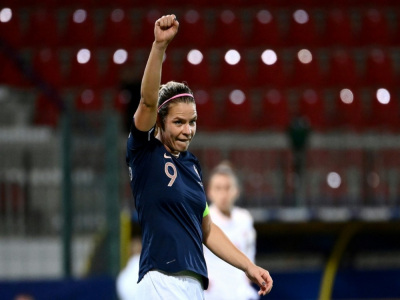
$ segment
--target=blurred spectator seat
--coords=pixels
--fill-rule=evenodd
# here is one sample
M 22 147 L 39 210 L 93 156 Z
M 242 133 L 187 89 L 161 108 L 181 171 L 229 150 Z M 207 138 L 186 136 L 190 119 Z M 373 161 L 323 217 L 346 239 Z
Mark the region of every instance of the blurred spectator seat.
M 346 46 L 350 46 L 354 45 L 354 37 L 350 19 L 347 11 L 337 8 L 330 11 L 327 16 L 326 26 L 324 38 L 326 46 L 337 45 Z
M 207 86 L 211 86 L 210 68 L 208 59 L 204 55 L 206 54 L 196 49 L 191 49 L 188 53 L 185 59 L 184 59 L 182 72 L 180 72 L 178 80 L 182 81 L 186 81 L 190 87 L 203 86 L 203 87 Z
M 253 16 L 252 29 L 252 33 L 249 40 L 249 45 L 254 46 L 263 46 L 267 45 L 274 46 L 281 45 L 281 37 L 277 21 L 273 14 L 267 10 L 260 10 Z
M 315 56 L 310 51 L 306 49 L 301 49 L 297 54 L 294 64 L 294 70 L 292 76 L 292 84 L 295 86 L 319 86 L 322 80 L 322 75 L 320 71 L 319 65 Z
M 299 115 L 307 119 L 310 125 L 313 130 L 321 130 L 325 129 L 326 125 L 325 112 L 324 102 L 318 92 L 312 89 L 304 90 L 300 98 L 299 105 Z
M 168 82 L 176 79 L 175 76 L 176 73 L 174 69 L 174 65 L 172 59 L 172 55 L 170 54 L 165 54 L 164 60 L 162 66 L 162 70 L 161 83 L 164 84 Z
M 71 14 L 69 17 L 67 26 L 66 31 L 62 40 L 62 46 L 73 46 L 77 47 L 80 46 L 91 47 L 95 45 L 96 39 L 94 23 L 91 16 L 90 12 L 84 9 L 80 8 L 71 12 Z
M 174 38 L 174 44 L 180 47 L 200 47 L 202 48 L 206 46 L 208 42 L 208 35 L 202 13 L 196 10 L 191 9 L 184 12 L 183 18 L 179 19 L 180 26 L 179 29 L 179 35 L 176 36 L 176 41 Z
M 197 122 L 197 129 L 200 130 L 212 131 L 216 131 L 220 130 L 219 126 L 223 123 L 219 120 L 221 119 L 221 114 L 217 111 L 217 107 L 215 106 L 214 101 L 208 91 L 201 89 L 194 89 L 193 92 L 196 103 L 196 109 L 198 117 Z
M 22 40 L 22 34 L 18 12 L 16 9 L 6 8 L 0 7 L 0 38 L 9 44 L 14 47 L 20 47 Z
M 227 9 L 218 13 L 213 37 L 211 47 L 239 47 L 243 45 L 244 41 L 244 35 L 241 21 L 239 15 L 231 10 Z
M 42 94 L 40 94 L 37 98 L 35 103 L 34 122 L 37 125 L 42 125 L 54 127 L 57 127 L 60 115 L 60 109 L 58 105 L 50 99 Z
M 1 84 L 8 85 L 18 87 L 28 87 L 31 85 L 30 81 L 26 78 L 22 71 L 16 66 L 15 62 L 10 59 L 9 58 L 4 56 L 0 53 L 0 86 Z
M 121 82 L 123 69 L 129 65 L 133 68 L 132 64 L 132 60 L 129 56 L 128 52 L 124 49 L 118 49 L 109 56 L 107 64 L 107 68 L 101 79 L 101 87 L 117 87 L 120 82 Z
M 276 130 L 283 131 L 287 129 L 289 124 L 289 114 L 287 100 L 283 93 L 275 89 L 272 89 L 265 93 L 262 102 L 262 107 L 261 116 L 259 124 L 261 128 L 266 128 Z
M 374 128 L 398 132 L 400 128 L 400 120 L 398 100 L 394 93 L 387 89 L 384 88 L 374 89 L 374 94 L 372 95 L 371 116 L 371 124 Z
M 122 113 L 124 113 L 127 111 L 131 96 L 130 92 L 126 90 L 121 90 L 123 91 L 120 91 L 114 96 L 113 107 L 118 111 Z
M 100 94 L 97 90 L 89 89 L 85 89 L 80 93 L 78 94 L 76 99 L 75 102 L 75 109 L 78 111 L 98 111 L 102 110 L 103 106 L 103 102 Z
M 45 48 L 36 52 L 34 56 L 33 63 L 34 69 L 42 79 L 46 82 L 50 84 L 54 87 L 57 88 L 61 87 L 63 80 L 61 69 L 60 62 L 58 58 L 57 52 L 49 48 Z
M 316 46 L 319 42 L 319 40 L 314 20 L 311 14 L 305 10 L 300 9 L 295 11 L 294 11 L 290 19 L 290 24 L 289 31 L 286 42 L 290 46 L 295 45 L 299 45 Z
M 237 89 L 230 91 L 228 96 L 225 100 L 225 116 L 223 126 L 225 129 L 234 130 L 242 130 L 246 131 L 256 127 L 254 120 L 255 119 L 252 115 L 252 108 L 251 101 L 247 94 L 244 91 Z
M 140 36 L 137 37 L 137 41 L 139 45 L 139 46 L 146 47 L 150 49 L 154 40 L 154 25 L 157 19 L 158 19 L 162 16 L 161 12 L 155 9 L 153 9 L 143 13 L 143 17 L 141 27 Z
M 257 61 L 257 69 L 255 75 L 252 79 L 251 84 L 252 86 L 263 87 L 269 86 L 276 87 L 284 87 L 287 82 L 286 77 L 284 73 L 282 59 L 278 56 L 276 52 L 270 49 L 267 49 L 262 52 Z
M 391 41 L 391 36 L 389 30 L 387 21 L 385 16 L 383 12 L 375 8 L 371 8 L 366 10 L 363 17 L 361 33 L 360 38 L 360 44 L 363 45 L 375 44 L 384 45 L 388 45 Z
M 335 127 L 344 128 L 348 130 L 362 130 L 365 126 L 364 121 L 364 117 L 362 109 L 362 105 L 357 92 L 353 89 L 345 88 L 337 92 L 337 96 L 335 98 L 335 111 L 333 123 L 332 125 Z
M 237 50 L 233 50 L 233 49 L 226 52 L 223 58 L 221 58 L 220 67 L 219 78 L 217 81 L 220 86 L 235 86 L 239 88 L 247 88 L 249 84 L 249 78 L 248 74 L 247 65 L 244 60 L 244 58 Z
M 393 68 L 393 64 L 389 55 L 382 50 L 378 49 L 372 49 L 368 55 L 366 68 L 365 75 L 365 84 L 376 87 L 382 85 L 390 87 L 395 84 L 395 77 Z
M 133 44 L 133 34 L 132 27 L 130 21 L 128 17 L 128 12 L 120 8 L 117 8 L 110 11 L 108 16 L 106 20 L 105 27 L 102 34 L 98 40 L 98 45 L 106 47 L 131 47 Z
M 339 50 L 332 53 L 330 60 L 330 69 L 327 82 L 328 86 L 349 87 L 349 86 L 353 87 L 357 85 L 359 81 L 357 74 L 355 62 L 353 58 L 349 53 L 343 50 Z
M 28 26 L 24 41 L 27 45 L 37 47 L 56 47 L 58 44 L 58 27 L 54 12 L 43 9 L 39 9 L 34 11 L 33 11 L 30 17 L 30 22 Z
M 98 65 L 93 52 L 87 49 L 80 49 L 74 57 L 73 57 L 71 62 L 69 76 L 66 84 L 70 87 L 74 87 L 89 86 L 93 88 L 97 87 L 99 78 L 99 74 Z

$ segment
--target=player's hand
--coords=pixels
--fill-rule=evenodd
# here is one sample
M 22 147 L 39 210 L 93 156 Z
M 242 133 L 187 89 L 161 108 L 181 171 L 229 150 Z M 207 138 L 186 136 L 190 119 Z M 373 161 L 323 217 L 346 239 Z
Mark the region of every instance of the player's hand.
M 155 22 L 155 30 L 154 28 L 155 40 L 156 44 L 157 44 L 162 47 L 166 47 L 169 43 L 174 37 L 178 31 L 179 23 L 176 19 L 176 15 L 167 15 L 162 17 Z
M 268 271 L 261 268 L 253 264 L 245 271 L 247 277 L 253 282 L 257 284 L 260 288 L 259 292 L 257 293 L 260 295 L 264 295 L 268 294 L 271 290 L 273 285 L 273 281 Z

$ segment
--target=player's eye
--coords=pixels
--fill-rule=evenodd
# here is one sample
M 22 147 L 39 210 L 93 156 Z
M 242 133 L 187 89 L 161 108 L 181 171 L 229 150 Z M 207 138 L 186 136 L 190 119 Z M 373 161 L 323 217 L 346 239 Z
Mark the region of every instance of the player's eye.
M 179 120 L 175 121 L 174 120 L 174 124 L 176 124 L 179 125 L 183 123 Z

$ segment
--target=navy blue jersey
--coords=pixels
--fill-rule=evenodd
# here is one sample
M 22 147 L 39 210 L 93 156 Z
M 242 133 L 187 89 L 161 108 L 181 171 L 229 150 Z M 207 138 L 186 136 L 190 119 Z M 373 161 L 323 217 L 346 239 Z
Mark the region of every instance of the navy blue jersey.
M 142 239 L 143 245 L 140 259 L 139 282 L 150 269 L 157 269 L 165 272 L 174 273 L 186 270 L 194 272 L 202 276 L 204 289 L 208 288 L 207 268 L 203 253 L 202 238 L 202 226 L 203 214 L 206 208 L 206 198 L 203 186 L 201 169 L 197 158 L 189 152 L 181 152 L 178 158 L 174 157 L 154 135 L 154 128 L 147 132 L 139 131 L 133 122 L 127 144 L 127 150 L 126 161 L 129 167 L 130 183 L 142 231 Z

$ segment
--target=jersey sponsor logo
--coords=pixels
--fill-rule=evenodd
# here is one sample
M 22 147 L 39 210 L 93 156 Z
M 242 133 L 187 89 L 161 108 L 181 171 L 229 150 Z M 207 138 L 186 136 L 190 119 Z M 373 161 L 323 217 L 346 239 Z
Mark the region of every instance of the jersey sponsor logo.
M 167 155 L 168 154 L 164 153 L 164 158 L 165 158 L 169 159 L 167 158 L 172 159 L 172 157 Z
M 173 184 L 177 176 L 177 170 L 174 164 L 170 162 L 167 162 L 165 165 L 165 172 L 167 176 L 167 177 L 171 179 L 169 183 L 168 182 L 168 187 L 171 187 Z M 172 175 L 169 171 L 169 167 L 172 168 L 173 172 Z

